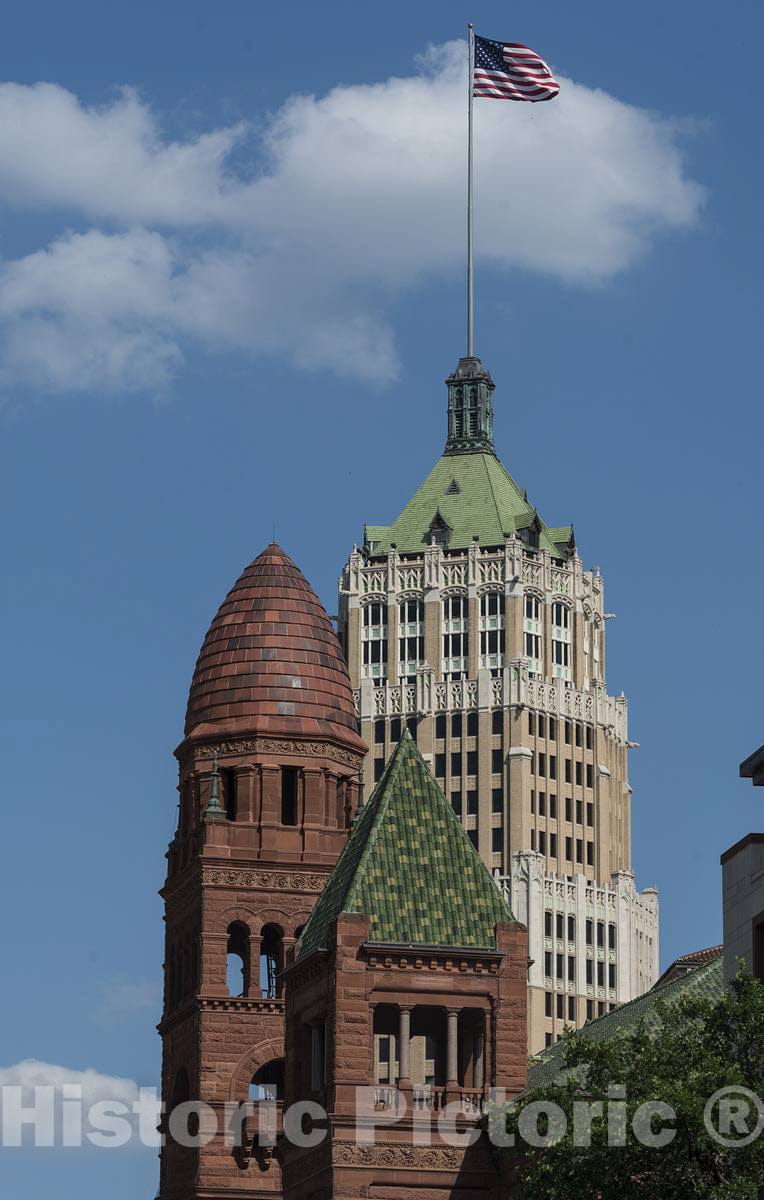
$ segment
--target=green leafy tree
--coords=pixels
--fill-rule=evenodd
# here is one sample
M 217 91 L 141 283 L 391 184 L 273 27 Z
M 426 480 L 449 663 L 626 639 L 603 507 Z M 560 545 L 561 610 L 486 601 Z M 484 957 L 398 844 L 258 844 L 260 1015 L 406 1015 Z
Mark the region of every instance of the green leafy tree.
M 523 1200 L 757 1200 L 764 1188 L 764 1131 L 746 1145 L 740 1141 L 756 1129 L 760 1112 L 745 1092 L 764 1099 L 764 985 L 743 971 L 718 1002 L 691 996 L 656 1009 L 657 1021 L 598 1044 L 576 1031 L 564 1034 L 565 1073 L 553 1083 L 527 1091 L 516 1105 L 495 1109 L 488 1115 L 491 1132 L 514 1136 L 514 1145 L 503 1150 L 516 1185 L 513 1193 Z M 725 1087 L 737 1090 L 715 1105 L 710 1115 L 718 1132 L 721 1124 L 727 1145 L 711 1134 L 705 1114 L 708 1100 Z M 532 1128 L 554 1143 L 547 1146 L 527 1145 L 526 1134 Z M 550 1104 L 565 1114 L 565 1132 L 560 1118 Z M 649 1108 L 659 1101 L 672 1111 Z

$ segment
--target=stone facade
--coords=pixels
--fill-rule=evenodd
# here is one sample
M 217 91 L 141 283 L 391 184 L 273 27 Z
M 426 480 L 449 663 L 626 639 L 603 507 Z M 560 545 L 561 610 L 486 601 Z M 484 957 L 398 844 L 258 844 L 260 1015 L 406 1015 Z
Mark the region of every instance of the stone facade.
M 162 1088 L 166 1108 L 158 1200 L 309 1200 L 354 1198 L 498 1200 L 505 1192 L 489 1147 L 477 1130 L 485 1100 L 492 1088 L 514 1097 L 526 1083 L 527 935 L 498 894 L 420 758 L 415 759 L 439 810 L 432 816 L 451 850 L 455 839 L 467 868 L 454 883 L 461 896 L 481 895 L 487 947 L 371 943 L 369 915 L 339 912 L 314 950 L 295 955 L 308 941 L 322 905 L 329 906 L 338 886 L 337 860 L 364 828 L 358 815 L 363 754 L 349 681 L 329 619 L 295 565 L 272 545 L 244 572 L 210 627 L 194 674 L 184 740 L 178 749 L 180 805 L 164 889 L 166 934 Z M 186 1101 L 200 1101 L 214 1116 L 217 1131 L 196 1148 L 185 1147 L 174 1135 L 172 1111 Z M 305 1149 L 288 1135 L 289 1107 L 305 1100 L 319 1102 L 328 1115 L 319 1144 Z M 478 1139 L 466 1148 L 441 1136 L 440 1119 L 447 1104 L 453 1105 L 456 1127 Z M 426 879 L 432 839 L 413 838 L 422 858 L 415 880 Z M 389 877 L 382 870 L 378 894 L 388 909 Z M 415 789 L 408 775 L 398 798 L 413 803 Z M 382 1038 L 395 1045 L 383 1071 Z M 442 896 L 431 897 L 442 917 L 450 911 Z M 226 1136 L 238 1123 L 244 1134 L 233 1142 Z M 381 1122 L 386 1128 L 373 1141 L 366 1135 Z M 482 929 L 465 903 L 470 929 Z M 456 928 L 449 919 L 439 940 Z M 408 901 L 420 904 L 419 887 Z
M 520 1093 L 527 1080 L 525 1013 L 527 945 L 524 927 L 516 924 L 497 925 L 495 950 L 472 951 L 369 945 L 369 918 L 359 914 L 340 915 L 331 947 L 299 959 L 287 972 L 287 1101 L 312 1098 L 328 1112 L 327 1133 L 319 1148 L 306 1150 L 284 1144 L 284 1191 L 289 1200 L 356 1200 L 373 1197 L 408 1200 L 425 1195 L 432 1200 L 499 1200 L 505 1192 L 490 1145 L 481 1138 L 465 1148 L 444 1137 L 439 1121 L 450 1104 L 456 1128 L 475 1137 L 485 1095 L 497 1088 L 510 1098 Z M 410 1038 L 418 1013 L 426 1019 L 439 1081 L 436 1086 L 422 1085 L 411 1064 Z M 380 1082 L 376 1042 L 391 1019 L 397 1032 L 399 1069 L 394 1088 Z M 326 1071 L 316 1074 L 312 1045 L 318 1033 L 325 1048 Z M 439 1041 L 436 1029 L 437 1013 L 443 1016 L 444 1035 Z M 478 1055 L 473 1031 L 481 1029 Z
M 598 568 L 585 570 L 569 529 L 548 530 L 500 465 L 496 466 L 521 511 L 512 519 L 497 508 L 496 519 L 481 526 L 480 510 L 493 504 L 490 491 L 473 496 L 457 478 L 460 464 L 479 457 L 494 463 L 491 414 L 486 436 L 452 445 L 455 375 L 449 378 L 449 449 L 393 527 L 367 527 L 363 546 L 353 548 L 340 579 L 339 625 L 363 736 L 370 749 L 364 768 L 364 789 L 368 796 L 403 728 L 408 727 L 487 865 L 511 882 L 515 855 L 531 851 L 541 855 L 546 876 L 556 880 L 583 879 L 582 887 L 611 887 L 614 876 L 631 876 L 631 789 L 628 779 L 628 706 L 625 696 L 609 696 L 605 681 L 607 613 L 603 578 Z M 656 982 L 658 957 L 657 895 L 652 891 L 632 907 L 634 939 L 645 942 L 646 972 L 638 976 L 624 963 L 624 985 L 615 987 L 619 1003 Z M 452 534 L 460 504 L 466 509 L 465 528 L 476 530 L 468 545 Z M 573 1024 L 581 1024 L 593 994 L 577 989 Z M 550 1029 L 531 1021 L 531 1051 L 542 1049 Z M 442 481 L 455 477 L 438 502 L 431 483 L 442 463 Z M 419 547 L 409 533 L 421 513 Z M 532 997 L 531 1011 L 548 1004 L 543 995 Z M 489 376 L 480 368 L 476 376 L 480 383 Z
M 639 894 L 629 871 L 614 874 L 609 884 L 598 884 L 578 873 L 571 878 L 549 873 L 541 854 L 519 851 L 513 858 L 509 876 L 496 875 L 516 917 L 529 929 L 529 1042 L 538 1048 L 553 1044 L 567 1025 L 579 1026 L 650 990 L 659 973 L 657 892 L 650 888 Z
M 345 842 L 359 798 L 359 773 L 364 748 L 358 737 L 345 669 L 324 610 L 295 566 L 273 546 L 256 560 L 257 572 L 244 575 L 214 621 L 194 677 L 185 740 L 178 749 L 180 806 L 178 829 L 168 851 L 168 873 L 164 889 L 166 936 L 164 1013 L 159 1028 L 163 1044 L 163 1096 L 169 1107 L 186 1100 L 201 1100 L 215 1111 L 220 1132 L 208 1145 L 192 1150 L 180 1146 L 169 1136 L 161 1156 L 160 1200 L 216 1200 L 223 1196 L 280 1196 L 283 1189 L 278 1159 L 248 1136 L 241 1151 L 224 1144 L 224 1105 L 267 1092 L 283 1102 L 284 1000 L 281 974 L 293 955 L 296 941 Z M 318 679 L 310 672 L 318 664 L 324 674 Z

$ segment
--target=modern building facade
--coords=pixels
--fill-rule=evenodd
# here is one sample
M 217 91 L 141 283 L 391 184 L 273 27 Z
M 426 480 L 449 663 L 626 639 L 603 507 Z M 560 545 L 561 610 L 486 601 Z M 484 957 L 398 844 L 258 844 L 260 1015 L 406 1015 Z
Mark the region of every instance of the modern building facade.
M 585 570 L 570 526 L 549 527 L 497 458 L 493 438 L 493 380 L 478 358 L 463 358 L 448 380 L 448 429 L 445 451 L 392 526 L 365 526 L 363 544 L 353 548 L 340 579 L 339 622 L 363 737 L 370 749 L 364 768 L 364 787 L 368 795 L 405 728 L 411 733 L 485 863 L 496 873 L 515 910 L 528 925 L 532 951 L 529 1039 L 534 1052 L 557 1038 L 565 1024 L 578 1025 L 651 987 L 658 975 L 658 904 L 656 892 L 637 893 L 631 871 L 631 791 L 628 780 L 628 708 L 626 698 L 607 693 L 604 582 L 599 569 Z

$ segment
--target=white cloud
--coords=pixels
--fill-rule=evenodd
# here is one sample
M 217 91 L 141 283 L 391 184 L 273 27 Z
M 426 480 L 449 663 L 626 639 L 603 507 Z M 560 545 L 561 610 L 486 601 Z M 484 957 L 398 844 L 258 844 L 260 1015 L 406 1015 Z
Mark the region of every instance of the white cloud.
M 28 1146 L 51 1148 L 128 1147 L 156 1149 L 159 1144 L 156 1129 L 161 1111 L 159 1094 L 155 1088 L 142 1088 L 132 1079 L 104 1074 L 91 1068 L 78 1069 L 28 1058 L 10 1066 L 0 1067 L 0 1105 L 4 1148 Z
M 52 1087 L 60 1100 L 63 1096 L 63 1086 L 80 1088 L 83 1107 L 87 1108 L 101 1101 L 114 1101 L 130 1106 L 139 1098 L 139 1084 L 131 1079 L 103 1074 L 91 1068 L 80 1070 L 33 1059 L 27 1059 L 13 1065 L 0 1068 L 0 1087 L 15 1086 L 22 1088 L 22 1101 L 27 1104 L 36 1087 Z
M 0 200 L 69 214 L 81 227 L 61 232 L 50 245 L 0 268 L 0 304 L 6 381 L 23 380 L 45 389 L 156 390 L 166 386 L 180 367 L 187 345 L 283 355 L 296 364 L 382 381 L 395 377 L 397 365 L 390 315 L 400 292 L 434 276 L 453 281 L 454 304 L 461 303 L 457 277 L 463 261 L 465 79 L 463 45 L 456 43 L 431 49 L 413 76 L 377 84 L 336 87 L 323 97 L 291 97 L 258 135 L 240 124 L 178 143 L 165 137 L 154 113 L 130 90 L 101 109 L 84 108 L 72 94 L 54 85 L 0 85 Z M 547 105 L 476 104 L 478 189 L 477 255 L 499 270 L 530 269 L 575 284 L 591 285 L 628 268 L 662 233 L 690 228 L 697 220 L 703 192 L 686 174 L 677 124 L 565 79 L 559 99 Z M 233 171 L 232 150 L 249 174 Z

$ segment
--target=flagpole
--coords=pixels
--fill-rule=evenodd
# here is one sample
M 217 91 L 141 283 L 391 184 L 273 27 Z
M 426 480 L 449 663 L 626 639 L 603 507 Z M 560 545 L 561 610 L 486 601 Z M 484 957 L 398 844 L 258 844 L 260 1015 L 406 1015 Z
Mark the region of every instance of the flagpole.
M 469 58 L 468 81 L 468 152 L 467 207 L 467 355 L 471 358 L 474 354 L 474 290 L 473 267 L 473 79 L 474 57 L 474 28 L 471 22 L 468 26 L 468 52 Z

